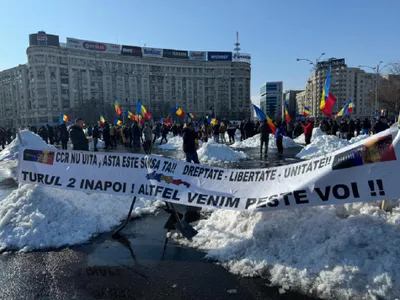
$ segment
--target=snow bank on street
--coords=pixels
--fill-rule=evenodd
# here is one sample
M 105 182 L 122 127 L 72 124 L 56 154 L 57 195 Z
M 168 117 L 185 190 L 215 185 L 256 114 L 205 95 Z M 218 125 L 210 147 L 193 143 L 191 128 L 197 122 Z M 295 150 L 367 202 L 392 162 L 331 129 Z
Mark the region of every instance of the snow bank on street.
M 20 143 L 17 137 L 4 149 L 0 153 L 0 178 L 17 178 L 18 159 L 18 155 L 20 147 Z M 38 149 L 48 149 L 53 150 L 57 148 L 44 142 L 42 138 L 34 133 L 28 130 L 20 131 L 21 138 L 25 146 L 27 146 Z
M 161 138 L 158 141 L 157 139 L 157 144 L 159 149 L 168 150 L 182 150 L 183 148 L 183 141 L 182 137 L 178 136 L 174 137 L 173 136 L 171 137 L 167 137 L 168 142 L 166 144 L 164 139 L 163 143 L 165 144 L 159 145 Z
M 28 146 L 33 148 L 44 149 L 56 149 L 55 147 L 44 142 L 42 138 L 38 135 L 28 130 L 22 130 L 24 131 L 20 131 L 21 138 L 25 146 Z M 18 139 L 19 138 L 15 138 L 9 145 L 7 145 L 5 149 L 0 152 L 0 161 L 2 161 L 12 159 L 17 159 L 18 157 L 18 152 L 20 147 L 20 143 Z
M 398 248 L 400 241 L 400 208 L 397 200 L 393 213 L 386 213 L 379 209 L 378 203 L 360 203 L 279 211 L 266 213 L 254 213 L 217 210 L 208 219 L 200 221 L 196 227 L 199 233 L 191 242 L 180 240 L 182 244 L 208 250 L 207 258 L 221 262 L 232 273 L 247 276 L 261 275 L 269 278 L 273 285 L 295 290 L 325 299 L 394 299 L 400 295 L 400 252 Z
M 321 135 L 314 138 L 310 144 L 303 148 L 296 156 L 297 158 L 306 159 L 310 159 L 316 157 L 325 155 L 354 143 L 358 142 L 368 137 L 368 135 L 361 135 L 354 138 L 348 141 L 344 139 L 341 139 L 336 136 L 330 135 Z
M 113 195 L 99 194 L 87 194 L 83 192 L 54 189 L 43 186 L 28 185 L 22 185 L 0 202 L 0 251 L 5 249 L 27 251 L 72 245 L 86 242 L 93 236 L 99 233 L 109 231 L 115 226 L 119 224 L 121 220 L 125 218 L 131 204 L 131 197 L 117 197 Z M 132 216 L 136 217 L 145 214 L 153 213 L 164 203 L 160 201 L 144 201 L 137 201 Z
M 203 143 L 198 152 L 199 160 L 202 162 L 229 162 L 236 161 L 247 158 L 247 156 L 244 152 L 240 151 L 235 151 L 231 149 L 225 144 L 218 144 L 212 140 L 208 140 L 210 141 L 206 143 Z
M 312 133 L 311 142 L 312 142 L 318 137 L 320 137 L 326 135 L 319 127 L 315 127 L 317 128 L 314 128 Z M 300 136 L 293 140 L 295 143 L 300 144 L 305 144 L 305 138 L 304 133 L 300 135 Z
M 260 146 L 260 134 L 256 134 L 256 135 L 243 141 L 237 140 L 229 147 L 236 148 L 255 148 Z M 283 147 L 286 148 L 298 147 L 300 146 L 293 141 L 293 140 L 288 137 L 284 136 L 283 139 Z M 270 133 L 269 140 L 269 148 L 273 149 L 277 148 L 276 145 L 275 137 L 271 134 Z

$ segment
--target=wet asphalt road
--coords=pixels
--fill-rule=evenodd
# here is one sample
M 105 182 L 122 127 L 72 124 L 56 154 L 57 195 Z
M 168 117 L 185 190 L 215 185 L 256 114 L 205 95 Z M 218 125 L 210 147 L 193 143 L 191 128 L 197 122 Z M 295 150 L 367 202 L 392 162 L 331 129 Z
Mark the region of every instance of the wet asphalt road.
M 145 299 L 285 299 L 312 299 L 293 292 L 289 292 L 281 295 L 276 287 L 268 287 L 268 282 L 262 278 L 242 278 L 229 273 L 222 267 L 212 262 L 204 260 L 205 253 L 197 250 L 176 245 L 170 240 L 165 248 L 165 231 L 163 227 L 169 215 L 162 210 L 157 215 L 131 220 L 123 232 L 123 236 L 117 240 L 113 239 L 111 233 L 104 233 L 94 238 L 85 244 L 68 248 L 27 253 L 9 253 L 0 255 L 0 299 Z M 288 149 L 283 159 L 279 159 L 271 152 L 268 158 L 260 157 L 256 149 L 248 149 L 244 151 L 251 156 L 252 160 L 233 164 L 229 167 L 248 168 L 257 168 L 295 162 L 293 156 L 300 149 Z M 176 151 L 155 151 L 155 153 L 176 157 Z

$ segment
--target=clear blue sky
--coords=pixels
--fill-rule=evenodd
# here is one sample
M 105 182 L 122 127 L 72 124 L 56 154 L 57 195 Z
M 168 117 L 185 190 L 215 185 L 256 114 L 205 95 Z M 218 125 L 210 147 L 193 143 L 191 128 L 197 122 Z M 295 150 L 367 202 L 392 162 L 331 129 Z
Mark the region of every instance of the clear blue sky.
M 400 0 L 337 0 L 333 1 L 315 0 L 249 0 L 245 1 L 211 0 L 192 1 L 162 0 L 134 0 L 94 1 L 84 0 L 22 1 L 0 0 L 0 71 L 26 62 L 26 49 L 28 45 L 28 34 L 42 30 L 60 36 L 60 41 L 65 42 L 66 36 L 99 41 L 142 46 L 144 42 L 153 47 L 194 50 L 232 50 L 235 42 L 235 31 L 239 30 L 242 52 L 252 53 L 252 66 L 251 95 L 258 95 L 260 86 L 266 81 L 284 81 L 284 89 L 303 89 L 310 72 L 310 66 L 303 62 L 296 62 L 297 57 L 314 59 L 325 51 L 328 57 L 345 58 L 348 65 L 356 67 L 360 64 L 373 65 L 380 61 L 391 62 L 400 60 L 400 26 L 399 20 Z

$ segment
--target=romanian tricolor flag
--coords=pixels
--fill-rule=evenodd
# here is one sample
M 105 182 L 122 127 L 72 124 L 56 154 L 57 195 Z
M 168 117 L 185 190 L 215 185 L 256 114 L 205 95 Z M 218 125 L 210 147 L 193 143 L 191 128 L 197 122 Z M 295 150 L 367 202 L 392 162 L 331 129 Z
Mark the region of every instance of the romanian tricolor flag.
M 114 125 L 118 125 L 118 126 L 122 124 L 122 121 L 118 119 L 115 119 L 114 121 Z
M 141 103 L 142 102 L 138 101 L 136 103 L 137 114 L 139 114 L 143 116 L 144 118 L 148 120 L 151 119 L 151 115 L 150 114 L 147 110 Z M 143 121 L 144 123 L 144 120 Z
M 122 111 L 119 105 L 116 97 L 114 97 L 114 107 L 116 112 L 118 116 L 122 114 Z
M 285 102 L 285 106 L 284 108 L 286 123 L 290 123 L 291 119 L 291 118 L 288 111 L 288 106 L 287 102 Z
M 100 116 L 100 125 L 103 125 L 105 123 L 105 119 L 101 114 Z
M 183 116 L 185 115 L 183 110 L 178 106 L 177 105 L 174 109 L 175 114 L 181 117 L 185 117 Z
M 60 124 L 63 124 L 69 122 L 69 120 L 68 116 L 64 114 L 60 114 Z
M 208 117 L 207 120 L 208 123 L 214 125 L 217 123 L 217 119 L 216 118 Z
M 266 120 L 273 134 L 275 134 L 276 130 L 276 127 L 272 120 L 272 119 L 268 118 L 270 117 L 264 113 L 260 108 L 253 104 L 254 109 L 258 118 L 260 121 L 264 121 Z
M 306 117 L 310 114 L 310 109 L 306 106 L 304 106 L 303 111 L 303 116 L 307 116 Z
M 133 120 L 135 120 L 135 115 L 131 112 L 127 110 L 125 113 L 126 118 Z
M 327 77 L 325 83 L 322 93 L 321 101 L 320 106 L 321 111 L 327 116 L 331 118 L 332 114 L 333 107 L 337 100 L 329 90 L 330 90 L 331 73 L 331 69 L 329 69 Z
M 195 114 L 191 113 L 187 113 L 187 114 L 191 119 L 195 119 L 196 118 Z
M 353 104 L 351 99 L 349 99 L 343 108 L 335 115 L 335 119 L 339 117 L 340 116 L 341 116 L 351 113 L 353 110 L 354 105 Z

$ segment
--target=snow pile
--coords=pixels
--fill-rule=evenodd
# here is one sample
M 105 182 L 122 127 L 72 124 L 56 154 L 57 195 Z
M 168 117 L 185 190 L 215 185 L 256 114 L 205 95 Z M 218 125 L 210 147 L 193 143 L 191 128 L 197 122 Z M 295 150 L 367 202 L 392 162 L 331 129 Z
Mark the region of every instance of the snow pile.
M 238 140 L 237 139 L 235 143 L 231 145 L 231 147 L 236 148 L 253 148 L 260 147 L 260 134 L 256 134 L 256 135 L 243 141 Z M 286 148 L 299 147 L 299 145 L 294 142 L 291 138 L 284 136 L 283 139 L 283 147 Z M 270 133 L 269 140 L 269 148 L 275 149 L 276 147 L 277 149 L 276 144 L 275 137 L 271 134 Z
M 301 150 L 295 157 L 303 159 L 308 159 L 328 154 L 354 143 L 358 142 L 368 137 L 368 135 L 361 135 L 351 139 L 350 141 L 344 140 L 346 139 L 341 139 L 336 136 L 330 135 L 320 135 L 315 138 L 312 142 Z
M 207 258 L 221 262 L 231 273 L 247 276 L 267 276 L 273 285 L 295 290 L 325 299 L 394 299 L 400 295 L 400 252 L 398 248 L 400 241 L 400 209 L 398 201 L 392 213 L 386 213 L 380 210 L 377 203 L 360 203 L 279 211 L 267 213 L 254 213 L 217 210 L 206 220 L 201 220 L 195 228 L 200 232 L 191 242 L 180 240 L 182 244 L 208 250 Z
M 209 142 L 203 143 L 198 152 L 199 160 L 202 162 L 229 162 L 236 161 L 247 158 L 247 156 L 244 152 L 240 151 L 235 151 L 231 149 L 225 144 L 219 144 L 211 140 Z
M 38 135 L 28 130 L 20 131 L 21 138 L 24 144 L 24 146 L 28 146 L 33 148 L 42 149 L 56 149 L 55 147 L 44 142 L 44 140 Z M 12 159 L 18 159 L 18 152 L 20 147 L 20 143 L 18 139 L 19 138 L 15 138 L 9 145 L 7 145 L 5 149 L 1 151 L 0 156 L 0 161 Z
M 20 147 L 20 143 L 17 137 L 4 149 L 0 153 L 0 177 L 5 178 L 17 178 L 18 159 L 18 155 Z M 52 145 L 50 145 L 44 142 L 42 138 L 36 134 L 28 130 L 21 130 L 20 133 L 24 146 L 28 146 L 32 148 L 41 149 L 48 149 L 52 150 L 57 149 Z
M 21 186 L 0 202 L 0 251 L 5 249 L 26 251 L 71 245 L 85 242 L 98 233 L 109 231 L 115 226 L 119 224 L 121 220 L 125 218 L 131 203 L 131 197 L 117 197 L 113 195 L 101 194 L 89 194 L 77 191 L 70 191 L 26 184 Z M 160 201 L 143 201 L 137 202 L 132 216 L 136 217 L 145 214 L 154 213 L 158 207 L 164 204 Z
M 319 127 L 315 127 L 317 128 L 314 128 L 312 133 L 311 142 L 312 142 L 318 137 L 320 137 L 326 135 Z M 295 143 L 300 144 L 305 144 L 305 138 L 304 133 L 295 139 L 294 140 Z
M 159 145 L 159 142 L 161 141 L 161 137 L 158 141 L 158 148 L 164 150 L 182 150 L 183 148 L 183 141 L 182 137 L 178 136 L 173 137 L 167 137 L 168 141 L 166 144 L 164 139 L 163 143 L 165 144 Z

